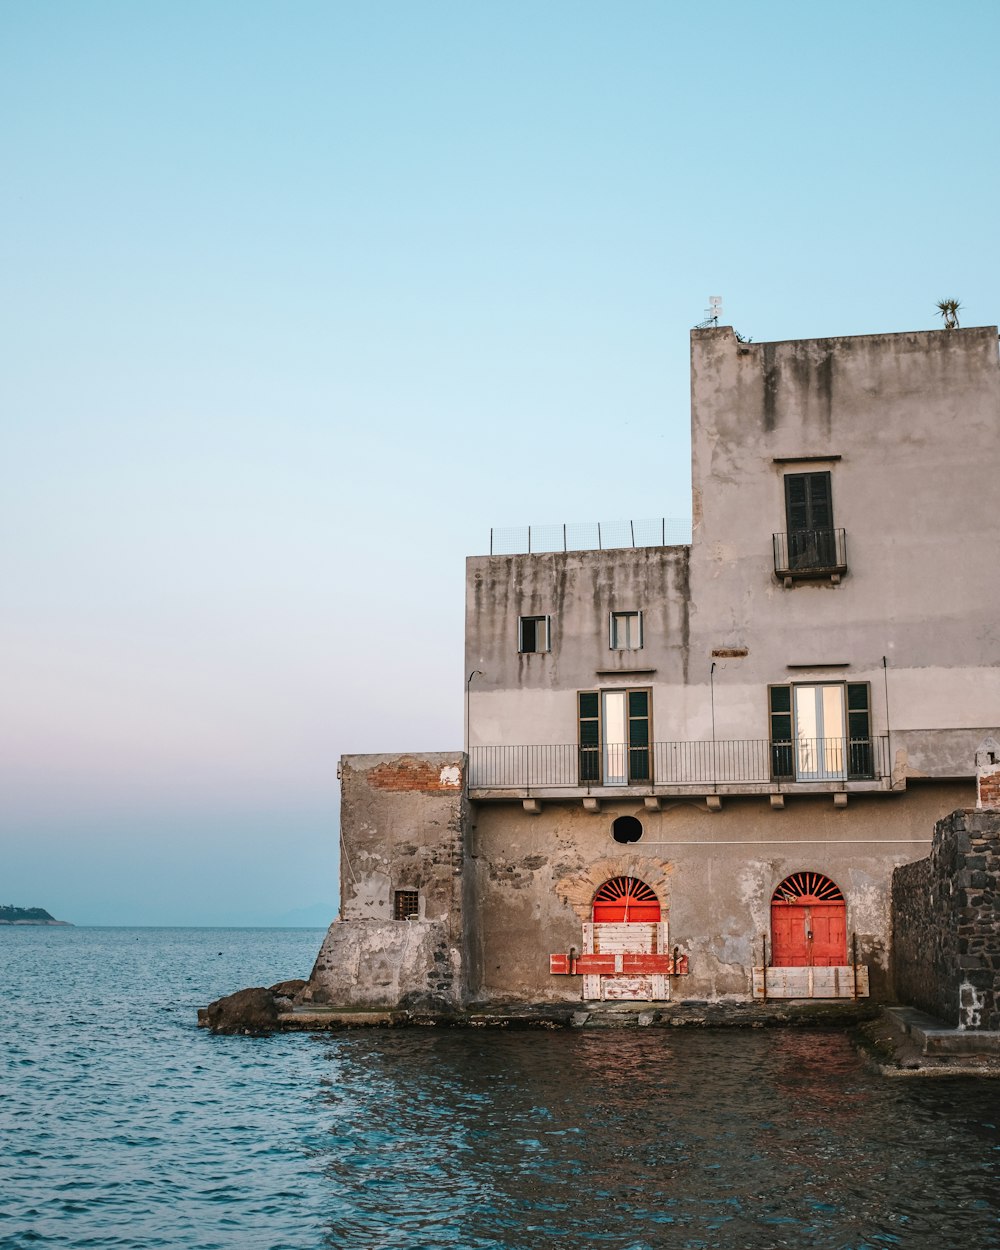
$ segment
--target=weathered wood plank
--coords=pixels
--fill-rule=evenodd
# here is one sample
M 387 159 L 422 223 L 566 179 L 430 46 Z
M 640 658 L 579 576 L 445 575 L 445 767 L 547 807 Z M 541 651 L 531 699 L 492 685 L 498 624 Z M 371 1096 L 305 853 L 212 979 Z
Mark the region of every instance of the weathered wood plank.
M 765 969 L 758 967 L 753 968 L 753 997 L 782 999 L 797 998 L 853 998 L 855 994 L 855 970 L 851 965 L 830 967 L 769 967 Z M 856 997 L 867 997 L 869 993 L 869 979 L 867 966 L 858 964 L 856 971 Z M 766 974 L 766 996 L 765 991 L 765 970 Z

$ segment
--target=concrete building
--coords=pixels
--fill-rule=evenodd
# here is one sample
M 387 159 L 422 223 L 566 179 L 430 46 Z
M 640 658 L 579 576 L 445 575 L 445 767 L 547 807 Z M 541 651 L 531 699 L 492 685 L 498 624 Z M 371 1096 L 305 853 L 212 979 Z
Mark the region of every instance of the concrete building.
M 974 801 L 975 749 L 1000 721 L 1000 583 L 996 571 L 996 485 L 1000 478 L 1000 362 L 996 327 L 755 344 L 722 327 L 692 331 L 691 396 L 693 521 L 691 544 L 482 556 L 468 560 L 466 630 L 468 752 L 465 756 L 345 760 L 345 778 L 365 777 L 362 793 L 345 781 L 341 920 L 332 927 L 313 980 L 337 1001 L 392 1005 L 409 995 L 458 1003 L 591 999 L 704 1000 L 890 994 L 890 882 L 894 867 L 926 856 L 936 820 Z M 346 978 L 338 950 L 383 948 L 377 977 L 357 958 Z M 422 769 L 426 787 L 416 791 L 406 779 Z

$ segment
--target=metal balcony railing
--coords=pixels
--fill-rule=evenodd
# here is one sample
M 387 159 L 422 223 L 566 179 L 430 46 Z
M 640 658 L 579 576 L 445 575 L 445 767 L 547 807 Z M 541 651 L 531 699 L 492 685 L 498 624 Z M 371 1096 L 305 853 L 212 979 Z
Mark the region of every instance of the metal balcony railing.
M 816 529 L 773 534 L 774 569 L 777 576 L 784 578 L 827 576 L 847 572 L 846 536 L 844 529 Z
M 703 787 L 708 785 L 881 780 L 889 775 L 889 743 L 887 734 L 863 739 L 831 738 L 773 741 L 767 739 L 657 742 L 641 747 L 613 744 L 582 746 L 577 744 L 475 745 L 469 751 L 469 789 L 526 789 L 650 786 Z

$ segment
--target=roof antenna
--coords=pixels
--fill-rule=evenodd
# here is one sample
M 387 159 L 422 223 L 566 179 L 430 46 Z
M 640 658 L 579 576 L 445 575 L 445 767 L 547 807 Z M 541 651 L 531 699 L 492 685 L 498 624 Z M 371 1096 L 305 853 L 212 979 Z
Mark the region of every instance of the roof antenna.
M 717 296 L 713 296 L 709 298 L 709 308 L 705 310 L 707 315 L 705 319 L 694 328 L 701 329 L 712 327 L 717 327 L 722 313 L 722 297 Z

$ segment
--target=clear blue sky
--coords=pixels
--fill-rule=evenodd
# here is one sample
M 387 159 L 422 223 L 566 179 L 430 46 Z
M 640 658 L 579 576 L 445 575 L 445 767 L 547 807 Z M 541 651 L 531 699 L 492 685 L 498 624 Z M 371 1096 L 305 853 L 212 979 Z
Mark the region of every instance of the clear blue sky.
M 688 514 L 688 331 L 718 293 L 726 322 L 758 340 L 932 328 L 938 297 L 961 298 L 964 324 L 994 324 L 999 317 L 997 240 L 1000 6 L 995 3 L 813 3 L 371 2 L 4 0 L 0 5 L 0 242 L 4 288 L 0 385 L 0 852 L 0 902 L 42 906 L 77 923 L 254 923 L 337 898 L 337 759 L 340 753 L 461 746 L 463 556 L 486 550 L 490 525 Z

